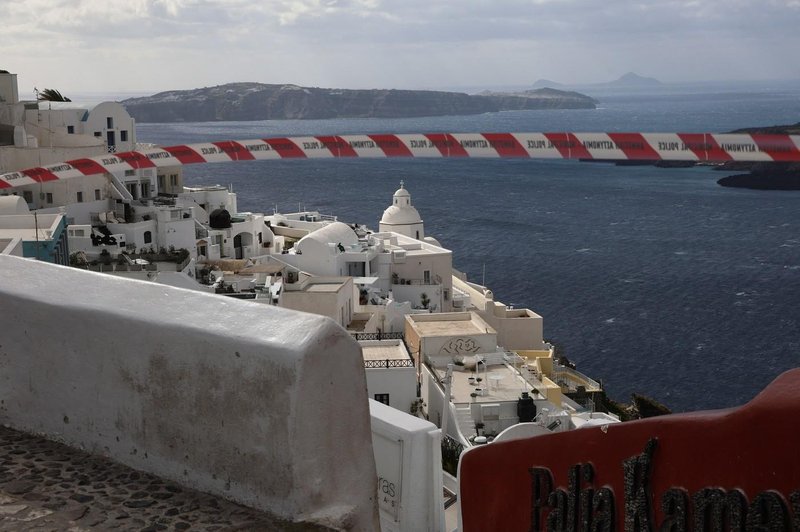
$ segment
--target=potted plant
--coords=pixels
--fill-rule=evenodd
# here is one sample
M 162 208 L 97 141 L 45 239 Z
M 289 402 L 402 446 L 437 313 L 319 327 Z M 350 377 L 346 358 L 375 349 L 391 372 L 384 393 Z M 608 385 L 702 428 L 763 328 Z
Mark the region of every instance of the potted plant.
M 420 296 L 420 301 L 423 308 L 428 309 L 428 305 L 430 304 L 430 300 L 428 296 L 424 291 Z

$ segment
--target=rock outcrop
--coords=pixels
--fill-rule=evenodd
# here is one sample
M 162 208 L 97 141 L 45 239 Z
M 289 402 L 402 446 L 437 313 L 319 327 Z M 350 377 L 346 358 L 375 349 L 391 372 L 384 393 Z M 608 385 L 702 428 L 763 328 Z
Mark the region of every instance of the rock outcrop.
M 166 122 L 239 121 L 280 119 L 391 118 L 477 114 L 506 110 L 595 108 L 595 100 L 579 93 L 547 89 L 533 90 L 520 93 L 488 93 L 477 95 L 452 92 L 405 90 L 350 90 L 300 87 L 295 85 L 275 85 L 256 83 L 233 83 L 209 88 L 163 92 L 152 96 L 128 99 L 121 102 L 138 122 Z

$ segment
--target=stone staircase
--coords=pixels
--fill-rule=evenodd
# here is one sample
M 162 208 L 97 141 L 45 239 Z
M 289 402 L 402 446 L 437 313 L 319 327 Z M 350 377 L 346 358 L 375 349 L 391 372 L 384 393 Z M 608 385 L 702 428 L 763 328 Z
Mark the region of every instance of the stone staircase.
M 456 419 L 459 429 L 465 438 L 469 439 L 472 436 L 476 434 L 475 424 L 471 414 L 469 406 L 461 407 L 456 406 Z

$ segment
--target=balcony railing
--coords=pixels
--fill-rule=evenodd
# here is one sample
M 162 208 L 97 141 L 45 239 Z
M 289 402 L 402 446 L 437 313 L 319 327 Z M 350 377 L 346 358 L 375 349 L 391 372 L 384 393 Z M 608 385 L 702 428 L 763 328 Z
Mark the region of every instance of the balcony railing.
M 396 280 L 393 279 L 392 284 L 395 285 L 403 285 L 426 286 L 433 286 L 441 284 L 441 279 L 438 275 L 436 278 L 427 280 L 423 279 L 410 279 L 400 278 Z
M 369 369 L 388 368 L 414 368 L 414 361 L 410 359 L 386 359 L 384 360 L 365 360 L 364 363 L 365 368 Z
M 384 332 L 366 333 L 356 332 L 351 334 L 355 340 L 359 341 L 364 340 L 404 340 L 404 332 Z
M 583 385 L 587 391 L 592 391 L 601 390 L 602 387 L 600 383 L 573 369 L 563 366 L 558 365 L 553 368 L 551 379 L 559 385 L 572 391 Z

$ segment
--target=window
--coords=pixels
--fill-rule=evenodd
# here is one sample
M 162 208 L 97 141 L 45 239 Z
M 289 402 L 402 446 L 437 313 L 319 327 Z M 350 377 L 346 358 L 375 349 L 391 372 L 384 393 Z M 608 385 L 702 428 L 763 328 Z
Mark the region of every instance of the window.
M 144 235 L 144 242 L 145 244 L 149 244 L 152 243 L 152 235 L 151 231 L 145 231 L 143 237 Z
M 76 194 L 78 204 L 83 202 L 83 193 L 82 191 L 78 191 Z
M 135 170 L 125 170 L 125 174 L 124 172 L 125 177 L 130 177 L 135 175 Z
M 33 201 L 33 199 L 32 192 L 27 190 L 25 191 L 23 191 L 23 196 L 24 200 L 28 203 L 32 203 Z
M 68 125 L 67 128 L 67 133 L 70 134 L 74 134 L 74 126 L 72 125 Z
M 389 395 L 388 393 L 386 394 L 374 394 L 374 400 L 382 403 L 388 406 L 390 405 L 389 400 Z
M 159 191 L 163 191 L 165 188 L 165 175 L 158 175 L 157 178 Z
M 96 137 L 100 137 L 102 136 L 102 132 L 96 131 L 94 133 L 95 138 Z
M 177 186 L 178 175 L 176 174 L 171 174 L 170 177 L 170 185 L 173 187 Z
M 108 129 L 112 129 L 114 127 L 113 118 L 114 117 L 107 117 L 107 127 Z
M 127 142 L 128 138 L 128 131 L 126 130 L 121 130 L 120 133 L 120 141 L 123 142 Z
M 424 270 L 423 273 L 423 284 L 427 285 L 431 284 L 431 274 L 430 270 Z
M 48 204 L 52 204 L 53 202 L 53 194 L 51 193 L 46 193 L 46 201 Z
M 101 190 L 99 189 L 95 189 L 94 193 L 95 197 L 95 200 L 100 200 L 101 198 Z

